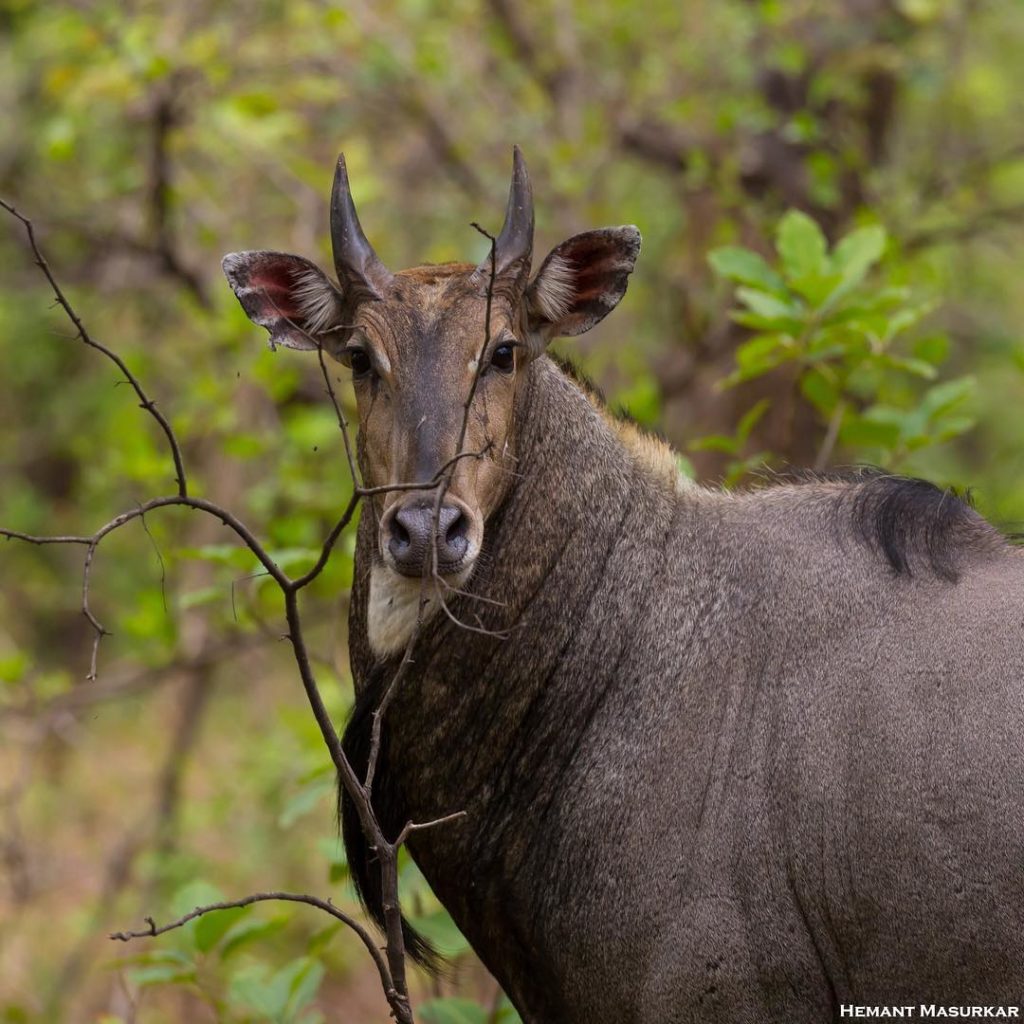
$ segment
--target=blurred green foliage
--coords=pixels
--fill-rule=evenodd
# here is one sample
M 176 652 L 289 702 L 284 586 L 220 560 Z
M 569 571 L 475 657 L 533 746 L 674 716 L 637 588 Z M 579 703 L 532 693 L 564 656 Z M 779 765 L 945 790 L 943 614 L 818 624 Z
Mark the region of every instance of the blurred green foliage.
M 974 488 L 983 511 L 1007 527 L 1024 518 L 1024 294 L 1018 287 L 1024 216 L 1024 10 L 1013 0 L 705 0 L 637 6 L 617 0 L 386 0 L 205 3 L 7 0 L 0 8 L 0 193 L 33 218 L 58 276 L 95 335 L 121 352 L 183 437 L 194 490 L 235 508 L 293 572 L 307 566 L 351 492 L 340 437 L 314 361 L 268 351 L 223 282 L 218 261 L 227 250 L 273 247 L 329 262 L 327 197 L 335 155 L 344 149 L 363 225 L 390 266 L 483 257 L 483 241 L 468 224 L 500 224 L 513 141 L 524 146 L 537 193 L 537 256 L 576 230 L 631 221 L 643 230 L 644 250 L 623 306 L 591 335 L 559 343 L 636 419 L 673 440 L 685 470 L 708 482 L 756 482 L 760 464 L 829 465 L 863 460 Z M 0 1020 L 155 1023 L 185 1019 L 378 1021 L 387 1018 L 377 981 L 359 944 L 302 909 L 261 906 L 235 917 L 220 913 L 150 944 L 112 950 L 103 935 L 152 913 L 159 922 L 206 894 L 289 888 L 352 900 L 334 823 L 329 765 L 283 645 L 280 595 L 224 530 L 181 511 L 162 511 L 106 540 L 93 572 L 93 609 L 112 632 L 100 649 L 100 680 L 85 685 L 91 636 L 80 610 L 81 551 L 0 544 Z M 0 225 L 0 524 L 34 533 L 81 533 L 174 484 L 164 443 L 111 366 L 75 342 L 30 258 L 16 223 Z M 402 876 L 407 909 L 454 958 L 452 981 L 416 980 L 422 1021 L 511 1021 L 513 1017 L 410 863 Z M 353 541 L 348 536 L 304 600 L 322 688 L 339 723 L 351 704 L 343 628 Z
M 733 321 L 755 332 L 736 348 L 736 369 L 722 382 L 725 387 L 764 377 L 784 362 L 797 364 L 799 390 L 826 427 L 814 468 L 826 469 L 837 444 L 882 467 L 897 469 L 912 453 L 957 437 L 974 426 L 974 417 L 961 411 L 974 392 L 974 377 L 963 376 L 922 388 L 914 383 L 934 381 L 951 345 L 944 334 L 928 333 L 907 344 L 907 335 L 933 310 L 933 301 L 915 301 L 910 290 L 867 275 L 886 250 L 887 232 L 879 225 L 857 228 L 842 238 L 831 251 L 818 225 L 803 212 L 792 210 L 780 220 L 776 234 L 777 269 L 748 248 L 722 247 L 710 253 L 710 263 L 720 275 L 738 284 L 736 294 L 743 308 L 732 313 Z M 762 399 L 740 418 L 733 436 L 711 435 L 690 443 L 693 450 L 718 450 L 731 456 L 724 482 L 733 485 L 772 457 L 767 451 L 741 457 L 753 430 L 770 405 L 770 399 Z

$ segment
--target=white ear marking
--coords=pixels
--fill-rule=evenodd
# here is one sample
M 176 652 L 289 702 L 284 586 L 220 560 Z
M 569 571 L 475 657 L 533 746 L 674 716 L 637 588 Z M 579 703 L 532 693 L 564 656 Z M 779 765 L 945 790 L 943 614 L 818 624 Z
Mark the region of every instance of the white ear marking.
M 340 295 L 331 283 L 317 271 L 308 268 L 294 275 L 295 284 L 293 296 L 305 322 L 307 331 L 314 335 L 325 331 L 340 319 L 341 311 Z
M 570 311 L 575 295 L 575 276 L 572 265 L 568 259 L 557 254 L 550 258 L 533 284 L 530 295 L 531 312 L 552 323 L 557 322 Z

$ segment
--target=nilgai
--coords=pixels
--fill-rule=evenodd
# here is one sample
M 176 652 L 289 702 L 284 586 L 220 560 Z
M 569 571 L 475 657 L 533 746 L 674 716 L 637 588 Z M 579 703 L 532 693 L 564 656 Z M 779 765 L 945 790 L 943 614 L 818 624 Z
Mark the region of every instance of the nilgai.
M 437 487 L 379 492 L 364 507 L 358 532 L 349 635 L 358 702 L 344 740 L 351 759 L 366 765 L 370 716 L 396 669 L 426 597 L 413 661 L 386 716 L 373 802 L 386 831 L 465 810 L 464 819 L 413 836 L 411 852 L 442 902 L 529 1024 L 668 1024 L 685 1021 L 821 1023 L 858 1004 L 1017 1005 L 1024 996 L 1024 556 L 965 502 L 924 482 L 865 472 L 730 494 L 681 479 L 672 450 L 609 412 L 599 396 L 544 351 L 552 338 L 586 332 L 622 300 L 641 242 L 633 226 L 587 231 L 559 244 L 532 274 L 533 206 L 527 171 L 517 149 L 506 218 L 491 261 L 387 270 L 361 231 L 340 160 L 330 209 L 337 283 L 302 257 L 262 251 L 228 255 L 224 269 L 245 310 L 280 346 L 325 349 L 351 367 L 359 414 L 358 463 L 367 486 L 451 478 L 436 511 Z M 381 918 L 380 880 L 351 808 L 343 806 L 345 838 L 354 878 L 371 913 Z M 430 955 L 410 929 L 412 952 Z M 490 335 L 482 347 L 490 291 Z

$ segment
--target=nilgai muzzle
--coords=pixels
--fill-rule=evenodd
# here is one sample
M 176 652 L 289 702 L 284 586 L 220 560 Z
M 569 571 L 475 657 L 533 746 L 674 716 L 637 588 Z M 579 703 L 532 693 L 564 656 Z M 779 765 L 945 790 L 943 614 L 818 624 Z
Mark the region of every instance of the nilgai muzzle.
M 365 504 L 358 532 L 349 634 L 358 701 L 344 743 L 358 770 L 367 762 L 370 718 L 413 630 L 425 573 L 431 597 L 411 668 L 388 711 L 373 800 L 386 832 L 464 810 L 464 820 L 414 835 L 410 850 L 439 897 L 529 1024 L 665 1024 L 695 1021 L 818 1023 L 838 1017 L 842 1004 L 1018 1004 L 1024 997 L 1024 557 L 964 502 L 923 482 L 866 472 L 729 494 L 690 485 L 678 476 L 672 451 L 611 415 L 594 393 L 544 352 L 551 337 L 580 334 L 603 318 L 623 297 L 641 242 L 632 226 L 586 232 L 561 243 L 531 275 L 533 212 L 528 174 L 517 150 L 506 219 L 496 245 L 491 330 L 479 369 L 490 261 L 387 271 L 360 229 L 341 162 L 331 204 L 337 284 L 302 257 L 268 252 L 230 254 L 224 269 L 244 308 L 280 345 L 325 349 L 351 367 L 359 411 L 358 461 L 366 485 L 428 480 L 455 466 L 437 515 L 434 490 L 386 492 Z M 343 802 L 344 832 L 353 876 L 372 915 L 383 912 L 375 867 L 350 807 Z M 473 381 L 462 450 L 473 454 L 453 462 Z M 413 953 L 429 956 L 410 930 Z

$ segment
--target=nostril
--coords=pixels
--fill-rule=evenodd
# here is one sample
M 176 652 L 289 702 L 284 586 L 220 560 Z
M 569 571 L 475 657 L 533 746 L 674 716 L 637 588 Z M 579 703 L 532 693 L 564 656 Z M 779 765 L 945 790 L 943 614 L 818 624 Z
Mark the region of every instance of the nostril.
M 455 548 L 461 540 L 463 549 L 466 543 L 468 528 L 468 521 L 465 515 L 459 512 L 456 518 L 449 524 L 445 534 L 445 542 L 448 547 Z
M 461 511 L 457 509 L 455 518 L 448 524 L 444 531 L 444 546 L 452 557 L 459 559 L 464 556 L 469 545 L 469 540 L 467 536 L 469 531 L 469 521 Z
M 405 526 L 397 516 L 392 520 L 391 529 L 391 543 L 396 546 L 402 549 L 407 548 L 411 543 L 411 538 L 409 532 Z
M 432 542 L 436 540 L 436 557 L 441 573 L 450 573 L 460 566 L 469 553 L 472 518 L 456 505 L 444 505 L 439 509 L 426 502 L 415 502 L 397 508 L 385 525 L 386 546 L 395 567 L 406 575 L 420 575 L 432 556 Z

